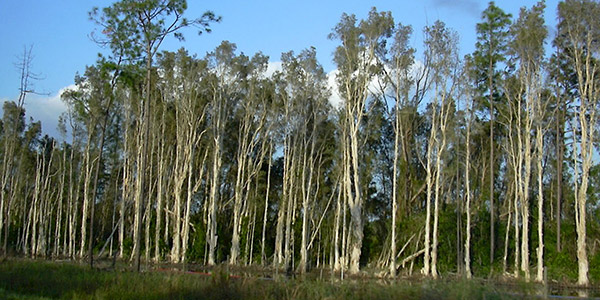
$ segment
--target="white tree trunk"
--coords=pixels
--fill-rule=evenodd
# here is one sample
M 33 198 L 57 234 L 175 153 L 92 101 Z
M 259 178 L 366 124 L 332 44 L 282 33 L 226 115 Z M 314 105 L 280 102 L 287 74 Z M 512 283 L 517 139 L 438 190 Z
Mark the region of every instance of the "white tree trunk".
M 353 233 L 351 245 L 351 251 L 349 265 L 349 270 L 350 274 L 355 274 L 359 272 L 359 268 L 362 244 L 363 236 L 362 209 L 363 201 L 361 193 L 359 163 L 359 153 L 358 146 L 359 142 L 358 131 L 359 124 L 352 123 L 350 140 L 351 148 L 350 147 L 351 153 L 353 184 L 354 197 L 349 198 L 349 206 L 353 228 L 352 233 Z
M 217 234 L 217 224 L 216 219 L 219 183 L 219 175 L 221 164 L 220 138 L 214 138 L 215 146 L 213 150 L 212 168 L 211 177 L 212 177 L 211 182 L 207 222 L 207 242 L 209 246 L 208 253 L 208 265 L 215 265 L 215 255 L 218 237 Z
M 80 259 L 84 257 L 86 249 L 86 238 L 87 228 L 88 208 L 90 204 L 90 195 L 89 187 L 91 182 L 92 166 L 92 162 L 90 161 L 90 157 L 91 139 L 93 135 L 93 129 L 88 128 L 89 132 L 88 134 L 86 147 L 85 152 L 85 175 L 84 183 L 82 212 L 81 227 L 81 245 L 79 255 Z
M 399 146 L 400 130 L 401 132 L 400 123 L 400 104 L 397 96 L 396 100 L 394 112 L 395 112 L 394 135 L 394 149 L 393 156 L 392 181 L 392 217 L 391 240 L 390 270 L 390 275 L 395 278 L 396 274 L 396 257 L 397 253 L 396 244 L 396 217 L 398 213 L 398 193 L 397 189 L 398 183 L 398 168 Z
M 269 158 L 267 174 L 267 179 L 265 197 L 264 209 L 263 222 L 262 232 L 261 245 L 261 264 L 263 267 L 266 266 L 265 241 L 266 243 L 266 231 L 268 215 L 269 200 L 270 186 L 270 179 L 272 163 L 273 147 L 270 143 L 270 149 L 268 154 Z
M 334 257 L 332 268 L 334 272 L 340 271 L 341 266 L 340 259 L 340 247 L 339 243 L 340 239 L 340 222 L 341 216 L 342 198 L 344 191 L 342 184 L 340 179 L 340 185 L 338 189 L 338 195 L 336 203 L 335 223 L 334 228 L 334 233 L 333 252 L 332 256 Z
M 544 265 L 543 258 L 544 250 L 543 227 L 543 218 L 544 214 L 543 209 L 543 204 L 544 200 L 543 193 L 543 176 L 542 172 L 543 168 L 542 161 L 543 163 L 543 142 L 544 130 L 541 124 L 543 114 L 540 95 L 536 95 L 535 103 L 535 107 L 537 119 L 536 138 L 536 143 L 537 153 L 536 157 L 537 163 L 538 203 L 538 236 L 537 259 L 537 272 L 536 281 L 541 282 L 544 280 Z
M 465 177 L 466 199 L 466 236 L 464 248 L 465 254 L 464 258 L 465 268 L 466 277 L 470 279 L 472 277 L 471 264 L 470 252 L 471 238 L 471 198 L 470 171 L 471 149 L 470 145 L 471 133 L 471 126 L 473 117 L 472 108 L 472 101 L 473 100 L 469 99 L 468 109 L 469 113 L 469 119 L 467 125 L 466 141 L 465 145 L 466 149 L 465 166 Z
M 164 145 L 165 141 L 165 126 L 166 128 L 165 119 L 166 109 L 163 108 L 163 111 L 161 121 L 161 138 L 160 136 L 161 143 L 160 150 L 158 158 L 158 168 L 157 197 L 157 202 L 155 211 L 156 215 L 155 235 L 154 246 L 154 261 L 155 263 L 159 262 L 161 257 L 160 248 L 160 234 L 162 226 L 162 215 L 164 194 L 165 168 L 167 158 L 165 155 L 165 151 L 166 145 Z
M 426 214 L 425 227 L 424 250 L 425 248 L 424 257 L 424 266 L 422 271 L 423 275 L 428 276 L 431 274 L 431 250 L 430 252 L 431 244 L 431 205 L 434 187 L 434 177 L 432 164 L 433 156 L 433 149 L 435 142 L 435 137 L 437 133 L 437 127 L 435 123 L 437 118 L 435 113 L 432 118 L 432 124 L 427 148 L 426 161 L 426 184 L 427 188 L 426 197 Z

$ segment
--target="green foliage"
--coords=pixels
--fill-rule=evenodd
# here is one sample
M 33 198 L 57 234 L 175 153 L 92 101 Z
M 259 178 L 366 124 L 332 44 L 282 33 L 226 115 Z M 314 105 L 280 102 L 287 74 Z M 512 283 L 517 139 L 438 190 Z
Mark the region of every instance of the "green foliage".
M 90 19 L 100 26 L 104 37 L 95 36 L 99 42 L 110 46 L 113 53 L 119 57 L 123 56 L 134 59 L 139 59 L 141 53 L 145 53 L 147 57 L 153 57 L 165 37 L 172 34 L 181 41 L 185 39 L 179 31 L 181 28 L 193 26 L 197 28 L 200 35 L 203 31 L 210 32 L 209 23 L 221 21 L 213 12 L 207 11 L 201 17 L 190 20 L 182 16 L 187 8 L 187 0 L 167 0 L 122 0 L 102 9 L 95 7 L 89 14 Z
M 364 231 L 365 237 L 363 241 L 361 252 L 361 260 L 360 262 L 361 266 L 366 266 L 369 262 L 377 259 L 380 255 L 383 250 L 389 246 L 389 240 L 385 240 L 388 235 L 389 222 L 382 220 L 377 220 L 366 223 Z
M 596 282 L 600 281 L 600 268 L 596 267 L 591 267 L 589 273 L 591 282 Z M 596 251 L 596 253 L 595 254 L 590 256 L 589 263 L 592 266 L 596 266 L 600 265 L 600 251 Z
M 128 236 L 124 239 L 123 244 L 123 253 L 124 257 L 128 257 L 132 254 L 131 253 L 133 246 L 133 241 L 131 237 L 129 236 Z
M 512 15 L 505 12 L 491 1 L 486 9 L 482 13 L 482 21 L 476 25 L 477 35 L 476 49 L 472 55 L 472 60 L 470 73 L 478 91 L 478 96 L 475 103 L 477 110 L 482 111 L 487 111 L 491 116 L 496 113 L 496 109 L 489 111 L 501 100 L 502 88 L 501 83 L 502 72 L 498 70 L 501 67 L 499 65 L 507 60 L 506 52 L 508 48 L 509 39 L 511 38 L 509 30 Z
M 204 260 L 205 255 L 206 237 L 206 227 L 201 220 L 193 220 L 193 225 L 194 231 L 193 229 L 194 234 L 190 236 L 190 242 L 191 246 L 188 249 L 186 256 L 188 260 L 193 261 L 199 262 Z
M 521 8 L 519 17 L 510 29 L 513 39 L 509 42 L 510 52 L 519 57 L 522 63 L 528 62 L 529 63 L 540 62 L 543 60 L 544 52 L 544 42 L 547 37 L 548 33 L 543 16 L 545 8 L 545 3 L 542 1 L 536 4 L 529 10 L 525 8 Z M 540 67 L 539 63 L 535 66 Z
M 25 129 L 25 109 L 19 106 L 15 103 L 11 101 L 7 101 L 3 103 L 2 112 L 3 110 L 2 125 L 2 131 L 7 134 L 14 135 L 20 135 Z

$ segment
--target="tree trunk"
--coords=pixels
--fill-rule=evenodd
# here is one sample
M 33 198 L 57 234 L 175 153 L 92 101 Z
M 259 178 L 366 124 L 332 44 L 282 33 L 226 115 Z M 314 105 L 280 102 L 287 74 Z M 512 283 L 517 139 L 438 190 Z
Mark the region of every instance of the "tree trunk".
M 221 144 L 220 137 L 214 137 L 214 144 L 211 175 L 212 175 L 210 191 L 207 225 L 207 243 L 209 244 L 208 265 L 215 265 L 215 254 L 217 243 L 217 238 L 216 207 L 219 185 L 219 174 L 221 166 Z
M 67 159 L 66 152 L 66 143 L 63 143 L 63 156 L 62 161 L 60 167 L 60 182 L 58 187 L 59 191 L 58 199 L 58 203 L 56 215 L 55 231 L 54 236 L 55 240 L 54 244 L 53 257 L 57 258 L 60 254 L 60 251 L 62 227 L 62 221 L 63 205 L 64 195 L 66 176 L 66 167 Z
M 181 201 L 183 185 L 187 175 L 188 164 L 186 160 L 186 153 L 185 155 L 186 148 L 184 145 L 184 139 L 185 130 L 178 121 L 177 132 L 178 130 L 177 139 L 177 151 L 175 161 L 175 170 L 174 175 L 175 179 L 174 184 L 174 196 L 175 200 L 173 208 L 173 225 L 174 229 L 173 236 L 173 244 L 171 250 L 171 261 L 174 263 L 178 263 L 180 258 L 181 248 L 182 218 L 181 214 L 182 200 Z M 179 111 L 176 117 L 181 118 Z
M 295 185 L 296 161 L 296 156 L 295 151 L 290 159 L 291 161 L 288 174 L 288 184 L 289 182 L 287 197 L 288 195 L 285 222 L 285 232 L 284 247 L 283 251 L 284 255 L 284 259 L 283 263 L 285 268 L 291 268 L 292 259 L 293 251 L 292 253 L 293 239 L 293 225 L 296 207 L 297 190 Z
M 390 274 L 393 279 L 396 275 L 396 256 L 397 252 L 396 245 L 396 217 L 398 213 L 398 193 L 397 189 L 398 183 L 398 168 L 399 146 L 399 140 L 401 128 L 400 127 L 400 105 L 399 100 L 397 97 L 394 112 L 395 112 L 394 135 L 394 145 L 392 179 L 392 217 L 391 240 L 391 247 Z
M 334 232 L 333 251 L 332 256 L 334 258 L 332 268 L 334 272 L 341 270 L 340 255 L 340 226 L 341 212 L 342 202 L 342 198 L 344 191 L 343 185 L 340 180 L 338 191 L 338 195 L 336 203 L 335 223 L 334 228 Z
M 166 111 L 163 107 L 161 120 L 161 124 L 160 149 L 158 159 L 158 174 L 157 191 L 156 218 L 155 232 L 154 249 L 154 261 L 155 263 L 159 262 L 161 257 L 160 248 L 160 233 L 162 224 L 162 216 L 164 192 L 165 171 L 165 167 L 167 158 L 165 155 L 165 149 L 167 146 L 165 143 L 165 129 L 167 125 L 165 119 Z
M 312 164 L 309 163 L 310 167 L 306 165 L 306 153 L 304 156 L 304 163 L 302 171 L 302 189 L 303 193 L 302 198 L 302 225 L 300 255 L 300 260 L 299 267 L 300 273 L 306 273 L 308 266 L 308 248 L 307 250 L 308 243 L 309 219 L 310 209 L 309 205 L 310 189 L 312 182 Z M 309 175 L 308 183 L 305 182 L 305 174 L 308 167 L 309 169 Z M 312 157 L 309 159 L 312 160 Z
M 141 253 L 140 249 L 141 235 L 141 218 L 143 211 L 143 204 L 142 199 L 144 195 L 146 187 L 146 173 L 150 123 L 150 102 L 152 98 L 151 95 L 151 76 L 152 58 L 153 54 L 150 42 L 147 42 L 146 47 L 146 93 L 144 101 L 144 107 L 142 111 L 142 117 L 139 126 L 138 160 L 136 184 L 135 195 L 134 235 L 133 239 L 134 241 L 132 254 L 132 258 L 135 258 L 135 263 L 137 272 L 140 272 L 141 265 L 140 260 Z
M 588 277 L 589 267 L 586 246 L 587 233 L 586 228 L 586 213 L 587 193 L 589 182 L 589 175 L 592 164 L 593 148 L 593 137 L 595 136 L 596 116 L 596 112 L 595 105 L 589 105 L 597 102 L 592 102 L 592 98 L 587 98 L 588 104 L 582 100 L 578 118 L 581 131 L 580 153 L 578 153 L 581 160 L 581 183 L 579 187 L 575 186 L 576 190 L 575 195 L 575 214 L 577 237 L 578 280 L 578 285 L 586 286 L 590 283 Z M 579 177 L 576 171 L 575 178 Z M 575 159 L 578 155 L 574 154 Z
M 363 202 L 360 184 L 359 155 L 359 144 L 358 129 L 361 122 L 351 123 L 351 134 L 350 138 L 353 184 L 354 197 L 349 198 L 350 211 L 353 225 L 353 235 L 349 269 L 350 274 L 356 274 L 359 272 L 359 268 L 362 244 L 363 236 L 362 209 Z
M 99 171 L 101 163 L 102 158 L 105 139 L 105 132 L 107 124 L 108 118 L 108 111 L 107 111 L 101 131 L 99 150 L 98 158 L 96 158 L 96 162 L 94 178 L 92 190 L 91 203 L 90 223 L 89 238 L 90 239 L 89 246 L 89 250 L 90 268 L 93 268 L 93 258 L 94 236 L 94 221 L 95 207 L 97 187 L 98 183 Z M 109 101 L 109 109 L 111 102 L 113 101 Z
M 494 71 L 493 66 L 493 56 L 490 55 L 489 58 L 488 79 L 489 99 L 488 99 L 490 107 L 490 176 L 490 188 L 489 192 L 490 202 L 490 265 L 493 269 L 494 258 L 495 244 L 495 221 L 494 192 L 494 168 L 495 164 L 494 155 L 494 123 L 495 119 L 494 112 L 494 102 L 493 95 L 494 91 L 493 76 Z M 490 54 L 492 51 L 490 48 Z
M 90 194 L 89 187 L 91 179 L 91 174 L 93 169 L 92 164 L 90 160 L 90 150 L 92 141 L 91 140 L 94 131 L 93 129 L 93 125 L 88 127 L 88 135 L 87 142 L 85 152 L 85 172 L 83 196 L 82 215 L 81 224 L 81 244 L 79 257 L 83 259 L 86 248 L 86 244 L 87 238 L 86 239 L 87 227 L 88 209 L 90 205 Z
M 215 147 L 213 150 L 213 155 L 212 176 L 210 192 L 207 225 L 207 242 L 209 246 L 208 257 L 208 265 L 215 265 L 215 255 L 218 237 L 217 234 L 217 224 L 216 220 L 218 191 L 219 187 L 219 174 L 221 166 L 220 144 L 220 139 L 215 138 Z
M 126 124 L 124 133 L 125 139 L 123 149 L 124 156 L 123 161 L 123 166 L 122 191 L 121 200 L 119 206 L 119 222 L 118 243 L 119 245 L 118 258 L 122 259 L 124 255 L 125 224 L 126 207 L 126 203 L 129 198 L 130 192 L 130 188 L 131 152 L 129 148 L 130 144 L 129 123 L 129 117 L 130 113 L 126 113 L 125 119 L 124 123 Z
M 150 244 L 151 236 L 150 230 L 152 218 L 152 207 L 157 205 L 153 205 L 153 201 L 155 198 L 154 190 L 157 184 L 155 177 L 157 177 L 155 164 L 159 164 L 159 162 L 154 159 L 155 154 L 157 150 L 157 142 L 158 138 L 155 133 L 147 137 L 152 139 L 152 144 L 150 147 L 150 158 L 149 156 L 150 163 L 147 180 L 149 182 L 148 187 L 148 197 L 146 197 L 146 202 L 145 206 L 146 208 L 144 215 L 145 224 L 144 233 L 144 259 L 146 263 L 150 261 L 151 248 Z M 154 118 L 152 123 L 158 123 Z
M 524 130 L 521 134 L 524 143 L 523 152 L 524 174 L 522 180 L 522 202 L 521 206 L 522 214 L 522 226 L 521 251 L 521 269 L 525 274 L 525 280 L 530 281 L 529 250 L 529 190 L 530 188 L 532 156 L 531 136 L 533 117 L 533 108 L 532 97 L 527 97 L 530 99 L 526 99 L 526 103 L 527 111 L 525 111 Z
M 433 150 L 437 128 L 435 123 L 437 118 L 434 112 L 430 135 L 428 142 L 426 160 L 426 183 L 427 187 L 426 204 L 425 236 L 424 243 L 424 247 L 425 251 L 424 256 L 424 260 L 423 275 L 428 276 L 431 274 L 431 250 L 430 252 L 431 244 L 431 205 L 434 186 L 434 176 L 432 168 Z
M 272 154 L 273 156 L 272 150 L 273 146 L 270 143 L 270 149 L 268 154 L 269 158 L 267 174 L 267 183 L 265 195 L 264 211 L 263 222 L 262 234 L 261 243 L 261 264 L 263 267 L 266 266 L 265 241 L 266 243 L 266 230 L 268 214 L 269 201 L 270 187 L 270 182 L 272 162 Z
M 464 250 L 464 258 L 466 278 L 470 279 L 472 275 L 471 266 L 470 250 L 471 240 L 471 196 L 470 173 L 471 149 L 470 145 L 471 133 L 471 126 L 473 118 L 472 104 L 472 100 L 469 98 L 469 104 L 467 109 L 469 110 L 469 119 L 467 124 L 466 141 L 465 146 L 466 150 L 465 165 L 465 176 L 466 200 L 466 234 Z
M 543 227 L 543 199 L 544 201 L 543 192 L 543 176 L 542 172 L 543 168 L 542 164 L 543 158 L 543 137 L 544 133 L 540 122 L 542 121 L 543 113 L 541 110 L 541 99 L 537 96 L 536 101 L 537 120 L 538 119 L 536 131 L 537 165 L 538 197 L 538 237 L 537 260 L 537 276 L 536 280 L 539 282 L 543 282 L 544 278 L 544 267 L 543 256 L 544 250 Z
M 561 230 L 562 208 L 563 175 L 564 149 L 564 113 L 566 109 L 565 101 L 559 97 L 560 105 L 561 109 L 557 112 L 559 116 L 558 120 L 556 123 L 557 127 L 556 134 L 556 142 L 557 146 L 556 151 L 556 221 L 556 248 L 557 252 L 561 252 Z

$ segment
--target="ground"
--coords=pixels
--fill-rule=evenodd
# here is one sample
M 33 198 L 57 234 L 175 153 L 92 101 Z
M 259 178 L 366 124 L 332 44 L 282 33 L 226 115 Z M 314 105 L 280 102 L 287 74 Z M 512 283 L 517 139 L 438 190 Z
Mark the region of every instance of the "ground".
M 310 275 L 292 277 L 266 270 L 246 269 L 233 270 L 225 265 L 207 270 L 186 271 L 168 266 L 150 266 L 140 273 L 133 272 L 125 263 L 117 264 L 117 268 L 109 268 L 110 264 L 106 263 L 93 270 L 87 265 L 66 261 L 47 261 L 11 258 L 0 261 L 0 299 L 258 299 L 262 300 L 273 299 L 435 299 L 518 299 L 539 296 L 543 297 L 549 291 L 539 285 L 514 282 L 491 282 L 477 279 L 469 280 L 457 278 L 446 278 L 434 281 L 421 278 L 401 278 L 394 280 L 378 279 L 367 275 L 351 278 L 340 281 L 338 275 L 315 269 Z

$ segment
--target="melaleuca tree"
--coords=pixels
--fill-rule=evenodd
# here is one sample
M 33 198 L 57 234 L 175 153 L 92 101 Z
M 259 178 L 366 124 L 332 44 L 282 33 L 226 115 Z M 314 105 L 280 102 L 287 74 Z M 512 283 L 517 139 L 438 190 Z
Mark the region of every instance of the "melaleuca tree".
M 24 107 L 28 94 L 37 94 L 34 87 L 34 81 L 39 80 L 39 75 L 34 73 L 32 69 L 33 55 L 32 50 L 33 46 L 25 47 L 16 65 L 20 74 L 20 78 L 19 95 L 16 102 L 8 101 L 3 104 L 2 133 L 2 146 L 3 156 L 0 169 L 0 238 L 4 233 L 3 254 L 7 253 L 9 229 L 10 225 L 10 208 L 16 194 L 16 190 L 14 178 L 12 175 L 20 170 L 20 161 L 17 157 L 19 145 L 19 137 L 22 133 L 25 127 L 24 117 L 25 113 Z
M 298 268 L 301 273 L 308 271 L 309 253 L 314 235 L 319 230 L 311 228 L 311 222 L 318 212 L 321 176 L 320 172 L 323 161 L 325 146 L 320 138 L 323 134 L 323 125 L 326 121 L 329 105 L 327 101 L 329 93 L 326 83 L 326 74 L 316 58 L 316 50 L 312 48 L 303 51 L 297 55 L 292 52 L 287 52 L 282 55 L 283 68 L 279 88 L 283 102 L 284 116 L 283 122 L 284 153 L 284 174 L 290 174 L 285 178 L 284 187 L 290 197 L 281 203 L 288 203 L 296 193 L 301 200 L 302 224 L 300 247 L 300 260 Z M 293 214 L 295 209 L 291 210 L 286 209 L 286 214 Z M 286 257 L 291 258 L 290 251 L 286 250 Z M 286 259 L 286 263 L 290 263 L 290 259 Z M 285 230 L 291 234 L 291 230 Z
M 84 200 L 83 204 L 81 242 L 80 256 L 82 257 L 85 250 L 86 240 L 89 239 L 88 250 L 90 264 L 93 268 L 94 224 L 95 205 L 101 166 L 103 162 L 103 156 L 106 134 L 115 113 L 113 105 L 116 98 L 115 93 L 120 66 L 101 57 L 96 65 L 87 67 L 83 77 L 76 77 L 76 89 L 64 91 L 61 96 L 66 103 L 71 106 L 78 115 L 79 121 L 86 125 L 87 136 L 85 156 L 86 170 L 84 184 Z M 89 222 L 89 234 L 86 239 L 86 231 L 88 220 L 88 209 L 90 209 Z M 91 151 L 97 152 L 93 160 Z M 97 149 L 92 149 L 92 145 L 96 145 Z
M 547 35 L 547 30 L 544 25 L 543 14 L 546 5 L 542 1 L 530 9 L 522 8 L 519 17 L 511 27 L 511 38 L 509 54 L 517 65 L 515 84 L 516 90 L 508 89 L 506 94 L 511 106 L 512 115 L 510 122 L 515 124 L 515 129 L 509 128 L 510 133 L 516 132 L 516 140 L 511 157 L 513 163 L 515 182 L 519 203 L 512 207 L 520 207 L 521 220 L 522 224 L 520 252 L 521 262 L 521 269 L 525 274 L 525 279 L 529 280 L 530 275 L 529 266 L 529 209 L 530 181 L 532 176 L 534 155 L 536 159 L 537 172 L 538 222 L 538 267 L 537 280 L 542 280 L 543 272 L 543 201 L 544 203 L 542 164 L 543 159 L 544 137 L 546 129 L 545 120 L 546 104 L 543 95 L 544 42 Z M 515 209 L 515 220 L 517 220 L 517 209 Z M 535 138 L 531 133 L 535 129 Z M 533 150 L 535 145 L 535 155 Z
M 396 220 L 398 215 L 402 216 L 406 214 L 409 200 L 412 196 L 413 173 L 410 166 L 410 157 L 413 125 L 413 119 L 420 100 L 418 96 L 420 87 L 415 87 L 415 96 L 411 97 L 410 91 L 419 79 L 419 74 L 413 75 L 411 71 L 414 65 L 414 56 L 415 50 L 408 45 L 412 31 L 412 27 L 399 24 L 394 28 L 393 42 L 389 51 L 381 59 L 383 65 L 382 88 L 381 95 L 387 107 L 391 107 L 388 113 L 389 118 L 392 122 L 393 140 L 392 153 L 392 173 L 390 179 L 392 183 L 391 194 L 392 211 L 391 238 L 391 251 L 390 272 L 393 277 L 396 273 Z M 391 100 L 393 105 L 387 102 Z
M 600 85 L 597 78 L 599 65 L 598 58 L 600 51 L 599 37 L 600 33 L 600 21 L 593 16 L 600 14 L 600 4 L 594 1 L 582 0 L 573 0 L 560 3 L 558 7 L 558 35 L 562 40 L 562 47 L 565 51 L 565 55 L 576 76 L 576 101 L 572 108 L 573 118 L 569 123 L 573 138 L 574 149 L 572 150 L 573 166 L 572 172 L 575 198 L 575 219 L 577 238 L 578 284 L 583 285 L 589 284 L 589 265 L 587 251 L 587 204 L 590 170 L 593 163 L 594 148 L 598 119 L 597 113 L 600 90 Z
M 104 37 L 98 38 L 99 42 L 110 46 L 115 58 L 122 57 L 129 61 L 137 61 L 141 59 L 145 64 L 145 88 L 142 99 L 139 128 L 137 156 L 138 164 L 134 197 L 135 201 L 134 226 L 134 241 L 132 257 L 136 258 L 137 270 L 139 266 L 141 230 L 143 204 L 141 202 L 144 196 L 149 197 L 145 179 L 148 159 L 148 147 L 150 124 L 150 103 L 152 99 L 152 70 L 155 56 L 163 42 L 167 37 L 172 35 L 180 41 L 185 40 L 180 30 L 187 27 L 196 27 L 199 33 L 210 31 L 210 24 L 221 19 L 208 10 L 200 18 L 188 19 L 183 16 L 187 7 L 187 0 L 122 0 L 102 9 L 94 8 L 90 13 L 90 17 L 101 29 Z
M 374 71 L 377 64 L 376 54 L 385 48 L 386 42 L 391 36 L 394 22 L 390 12 L 377 12 L 374 7 L 370 12 L 368 18 L 357 23 L 356 16 L 344 14 L 330 35 L 330 39 L 339 39 L 342 44 L 335 49 L 334 60 L 338 68 L 337 81 L 342 102 L 340 125 L 341 133 L 340 148 L 342 152 L 343 180 L 343 187 L 340 191 L 350 211 L 351 221 L 350 249 L 347 256 L 350 261 L 345 260 L 341 265 L 343 269 L 348 265 L 349 273 L 358 273 L 359 267 L 363 237 L 363 208 L 366 192 L 363 188 L 360 162 L 363 154 L 360 146 L 364 137 L 361 131 L 368 108 L 368 104 L 371 94 L 369 90 L 369 86 L 375 75 Z M 340 265 L 337 261 L 336 266 Z
M 432 83 L 432 100 L 430 104 L 431 118 L 431 124 L 427 147 L 427 153 L 425 159 L 427 176 L 426 177 L 427 187 L 425 237 L 425 257 L 423 273 L 427 276 L 437 277 L 438 238 L 439 234 L 438 230 L 440 203 L 443 191 L 443 177 L 442 162 L 447 168 L 449 164 L 446 155 L 448 138 L 455 109 L 454 101 L 457 91 L 459 70 L 460 70 L 458 55 L 458 34 L 449 28 L 441 21 L 437 21 L 433 25 L 425 28 L 425 59 L 430 62 L 429 76 Z M 431 202 L 433 202 L 433 224 L 430 223 L 431 213 Z
M 209 83 L 212 96 L 208 105 L 208 122 L 210 123 L 208 134 L 211 141 L 211 159 L 210 157 L 211 166 L 209 173 L 210 178 L 209 183 L 210 187 L 207 205 L 206 244 L 208 244 L 208 264 L 213 266 L 216 262 L 215 254 L 217 247 L 218 238 L 217 223 L 217 214 L 219 205 L 220 187 L 223 181 L 223 176 L 222 165 L 224 146 L 224 140 L 226 133 L 227 123 L 239 98 L 236 92 L 234 64 L 236 45 L 230 42 L 224 41 L 212 52 L 207 55 L 207 60 L 212 70 L 210 76 Z

